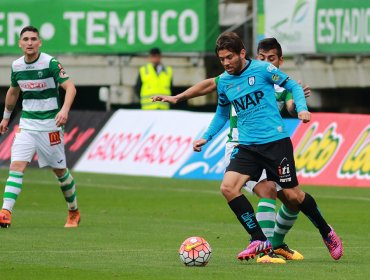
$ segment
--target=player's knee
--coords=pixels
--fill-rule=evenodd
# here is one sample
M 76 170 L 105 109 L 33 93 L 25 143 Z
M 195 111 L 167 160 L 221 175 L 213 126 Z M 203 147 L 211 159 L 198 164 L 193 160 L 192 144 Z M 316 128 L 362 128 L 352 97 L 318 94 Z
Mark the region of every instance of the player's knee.
M 60 169 L 54 168 L 53 171 L 58 178 L 59 176 L 59 178 L 64 176 L 67 170 L 66 168 L 62 169 Z
M 223 183 L 222 183 L 220 188 L 221 192 L 224 196 L 226 198 L 229 200 L 231 198 L 236 196 L 238 192 L 236 192 L 234 187 L 229 184 Z
M 11 171 L 22 172 L 23 174 L 27 166 L 28 162 L 18 161 L 13 161 L 15 162 L 11 162 L 9 169 Z
M 253 191 L 257 194 L 256 195 L 260 197 L 261 198 L 268 198 L 276 200 L 277 194 L 275 183 L 270 181 L 263 181 L 265 182 L 261 182 L 256 185 Z
M 297 187 L 290 189 L 286 189 L 285 188 L 284 193 L 287 199 L 290 203 L 290 204 L 294 205 L 298 205 L 302 203 L 304 199 L 305 195 L 305 194 L 302 190 Z
M 226 184 L 222 183 L 220 187 L 220 190 L 223 195 L 228 194 L 230 191 L 230 187 Z
M 294 187 L 296 188 L 293 188 L 294 197 L 294 201 L 298 204 L 301 204 L 303 201 L 305 197 L 305 193 L 298 187 Z
M 277 196 L 276 189 L 275 187 L 268 187 L 270 188 L 266 188 L 264 191 L 264 197 L 267 198 L 273 199 L 275 200 Z

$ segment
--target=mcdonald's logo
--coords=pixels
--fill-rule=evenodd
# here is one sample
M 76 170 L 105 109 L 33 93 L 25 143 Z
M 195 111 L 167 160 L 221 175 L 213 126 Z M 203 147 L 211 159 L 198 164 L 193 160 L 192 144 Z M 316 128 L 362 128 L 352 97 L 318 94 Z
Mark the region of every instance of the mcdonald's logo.
M 61 142 L 60 136 L 60 132 L 58 131 L 54 132 L 50 132 L 49 134 L 49 138 L 50 144 L 51 146 L 60 144 Z

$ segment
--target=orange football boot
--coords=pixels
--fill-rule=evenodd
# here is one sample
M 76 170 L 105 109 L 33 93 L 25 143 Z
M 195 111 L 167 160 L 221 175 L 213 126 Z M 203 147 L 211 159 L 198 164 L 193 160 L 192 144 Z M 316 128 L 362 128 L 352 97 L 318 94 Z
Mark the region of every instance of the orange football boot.
M 9 228 L 11 224 L 11 212 L 5 209 L 2 209 L 0 213 L 0 227 L 3 228 Z
M 68 213 L 67 221 L 64 227 L 66 228 L 77 227 L 79 227 L 78 226 L 80 222 L 80 212 L 77 210 L 69 210 Z

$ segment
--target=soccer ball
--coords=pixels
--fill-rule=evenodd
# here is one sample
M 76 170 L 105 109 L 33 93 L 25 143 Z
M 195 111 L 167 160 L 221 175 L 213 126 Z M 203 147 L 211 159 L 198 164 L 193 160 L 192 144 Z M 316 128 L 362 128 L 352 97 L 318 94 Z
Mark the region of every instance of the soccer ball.
M 188 237 L 181 245 L 179 251 L 179 256 L 181 261 L 187 266 L 203 266 L 207 265 L 211 256 L 211 248 L 208 242 L 204 238 L 200 237 Z

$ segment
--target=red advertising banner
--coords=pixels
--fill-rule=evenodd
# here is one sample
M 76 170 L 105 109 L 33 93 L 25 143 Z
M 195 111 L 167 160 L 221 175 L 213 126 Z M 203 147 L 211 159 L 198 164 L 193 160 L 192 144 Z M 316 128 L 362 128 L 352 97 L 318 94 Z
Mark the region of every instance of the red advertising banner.
M 69 113 L 69 119 L 65 127 L 64 139 L 65 143 L 65 150 L 67 159 L 68 167 L 72 168 L 81 155 L 89 145 L 100 130 L 110 117 L 111 113 L 106 112 L 84 111 L 80 111 L 74 110 Z M 0 137 L 0 166 L 4 167 L 8 167 L 10 163 L 11 153 L 11 148 L 15 134 L 18 129 L 18 126 L 20 114 L 18 114 L 12 121 L 9 126 L 9 131 Z M 38 167 L 36 154 L 30 166 Z M 56 142 L 59 139 L 53 138 Z
M 313 185 L 343 186 L 358 187 L 370 187 L 370 115 L 341 114 L 327 113 L 314 113 L 311 121 L 307 124 L 300 124 L 292 137 L 293 144 L 295 149 L 295 156 L 296 168 L 300 184 Z

